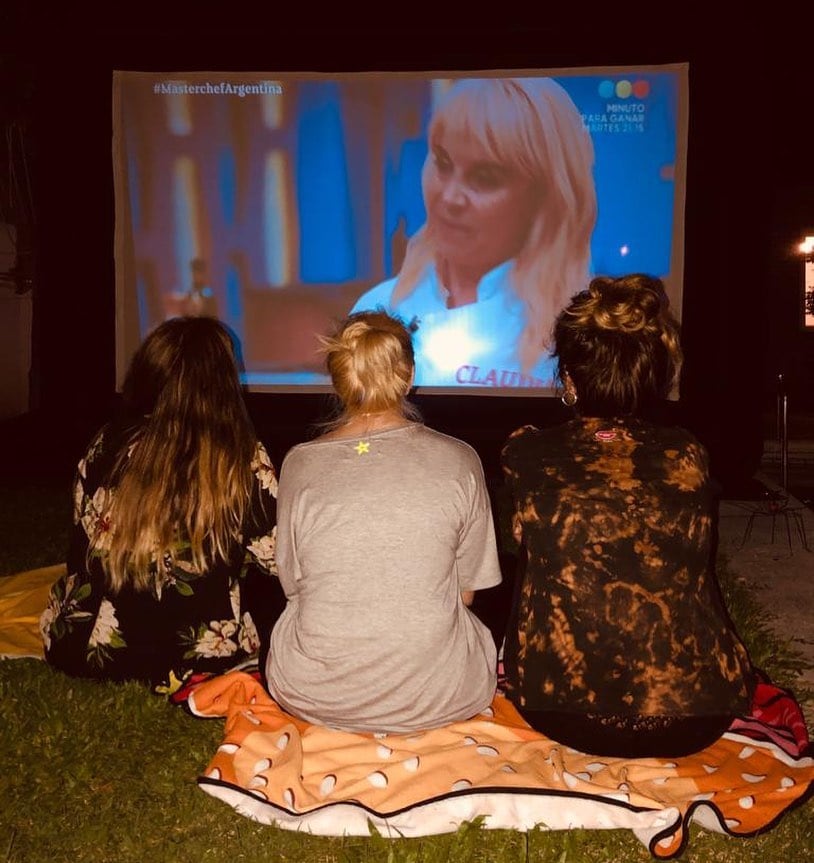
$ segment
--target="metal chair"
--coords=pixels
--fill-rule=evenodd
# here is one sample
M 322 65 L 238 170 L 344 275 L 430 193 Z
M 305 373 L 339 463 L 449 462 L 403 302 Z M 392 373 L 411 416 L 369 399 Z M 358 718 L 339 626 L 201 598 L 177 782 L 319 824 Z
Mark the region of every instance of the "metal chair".
M 771 543 L 775 542 L 777 519 L 782 518 L 785 523 L 789 551 L 793 554 L 792 527 L 793 522 L 804 550 L 809 552 L 813 551 L 808 544 L 804 516 L 806 505 L 795 505 L 788 491 L 788 397 L 785 387 L 784 377 L 781 373 L 778 377 L 777 412 L 777 428 L 780 459 L 780 473 L 781 489 L 776 491 L 767 491 L 762 500 L 755 505 L 741 504 L 750 513 L 740 545 L 741 549 L 751 537 L 755 520 L 759 517 L 767 517 L 772 519 L 771 528 Z

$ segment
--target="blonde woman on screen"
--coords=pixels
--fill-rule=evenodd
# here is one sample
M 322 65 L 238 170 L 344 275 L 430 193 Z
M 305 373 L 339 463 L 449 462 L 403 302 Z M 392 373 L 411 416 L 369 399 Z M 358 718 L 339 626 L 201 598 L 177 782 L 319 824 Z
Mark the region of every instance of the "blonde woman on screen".
M 563 88 L 551 78 L 463 79 L 453 84 L 434 112 L 428 131 L 429 152 L 421 176 L 427 220 L 410 240 L 400 275 L 371 289 L 358 300 L 352 310 L 379 308 L 396 313 L 415 330 L 416 384 L 420 386 L 471 385 L 504 387 L 552 385 L 554 366 L 547 352 L 547 339 L 553 320 L 568 298 L 588 284 L 591 242 L 597 211 L 593 173 L 594 147 L 577 108 Z

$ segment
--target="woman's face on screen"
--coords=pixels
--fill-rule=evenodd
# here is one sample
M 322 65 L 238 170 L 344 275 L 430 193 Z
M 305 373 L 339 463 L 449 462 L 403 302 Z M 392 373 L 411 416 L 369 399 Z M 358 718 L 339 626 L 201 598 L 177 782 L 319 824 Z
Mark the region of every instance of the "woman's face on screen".
M 471 136 L 458 136 L 442 133 L 433 142 L 422 172 L 422 185 L 428 223 L 437 255 L 451 264 L 480 269 L 482 274 L 518 254 L 524 244 L 539 202 L 534 184 L 512 167 L 499 163 Z

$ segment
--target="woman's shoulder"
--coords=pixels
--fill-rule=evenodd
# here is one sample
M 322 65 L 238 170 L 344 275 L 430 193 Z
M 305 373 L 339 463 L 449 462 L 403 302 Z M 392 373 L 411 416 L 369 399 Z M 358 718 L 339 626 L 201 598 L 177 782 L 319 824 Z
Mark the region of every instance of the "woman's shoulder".
M 521 452 L 531 447 L 533 448 L 541 445 L 549 438 L 556 433 L 554 430 L 538 427 L 532 424 L 524 424 L 513 431 L 509 434 L 504 443 L 502 449 L 504 455 L 514 453 Z
M 258 439 L 255 443 L 252 461 L 252 469 L 255 470 L 259 467 L 275 468 L 269 455 L 266 447 L 263 442 Z
M 81 459 L 80 466 L 89 464 L 101 457 L 104 452 L 108 452 L 111 447 L 111 440 L 112 436 L 110 423 L 106 423 L 94 433 L 86 447 Z
M 507 439 L 507 443 L 520 440 L 527 440 L 538 437 L 542 431 L 540 428 L 532 424 L 524 424 L 510 433 Z
M 666 459 L 679 474 L 690 470 L 701 476 L 706 476 L 709 471 L 709 455 L 705 446 L 691 431 L 679 426 L 673 426 L 661 444 Z
M 645 438 L 659 449 L 669 452 L 677 451 L 683 455 L 706 457 L 706 449 L 694 433 L 680 425 L 666 425 L 644 422 L 639 424 Z
M 501 458 L 504 471 L 515 472 L 524 470 L 533 465 L 538 468 L 544 465 L 551 466 L 561 462 L 573 460 L 575 454 L 585 446 L 584 428 L 578 418 L 567 422 L 541 427 L 529 424 L 519 427 L 508 436 L 501 450 Z
M 415 440 L 421 445 L 447 452 L 456 452 L 466 457 L 479 457 L 475 448 L 465 440 L 421 423 L 416 423 L 411 429 Z
M 284 454 L 280 467 L 280 477 L 287 473 L 302 465 L 308 465 L 314 461 L 314 453 L 331 441 L 324 436 L 299 442 L 292 445 Z
M 675 426 L 661 427 L 666 431 L 670 438 L 683 445 L 703 448 L 703 444 L 699 440 L 695 434 L 689 430 L 679 425 L 673 425 Z
M 77 465 L 77 472 L 83 478 L 87 478 L 91 472 L 97 475 L 106 473 L 118 459 L 120 453 L 126 447 L 132 446 L 139 429 L 138 424 L 130 423 L 124 423 L 114 420 L 110 420 L 100 427 L 91 438 L 82 456 Z
M 251 470 L 263 489 L 267 490 L 274 496 L 276 496 L 277 488 L 277 475 L 274 466 L 264 445 L 260 440 L 257 439 L 254 453 L 251 464 Z

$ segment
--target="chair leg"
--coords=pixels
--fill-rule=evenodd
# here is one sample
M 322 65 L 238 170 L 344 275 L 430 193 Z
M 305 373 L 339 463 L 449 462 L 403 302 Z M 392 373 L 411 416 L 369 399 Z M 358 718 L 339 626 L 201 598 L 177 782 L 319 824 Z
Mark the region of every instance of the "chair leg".
M 740 544 L 740 548 L 743 548 L 747 542 L 751 537 L 752 530 L 754 521 L 758 512 L 753 511 L 750 515 L 747 521 L 743 536 Z
M 804 551 L 812 552 L 808 545 L 804 519 L 802 515 L 794 510 L 793 515 L 795 519 L 796 526 Z
M 789 548 L 790 553 L 793 553 L 791 529 L 789 514 L 788 510 L 784 510 L 784 516 L 786 527 L 787 537 Z

